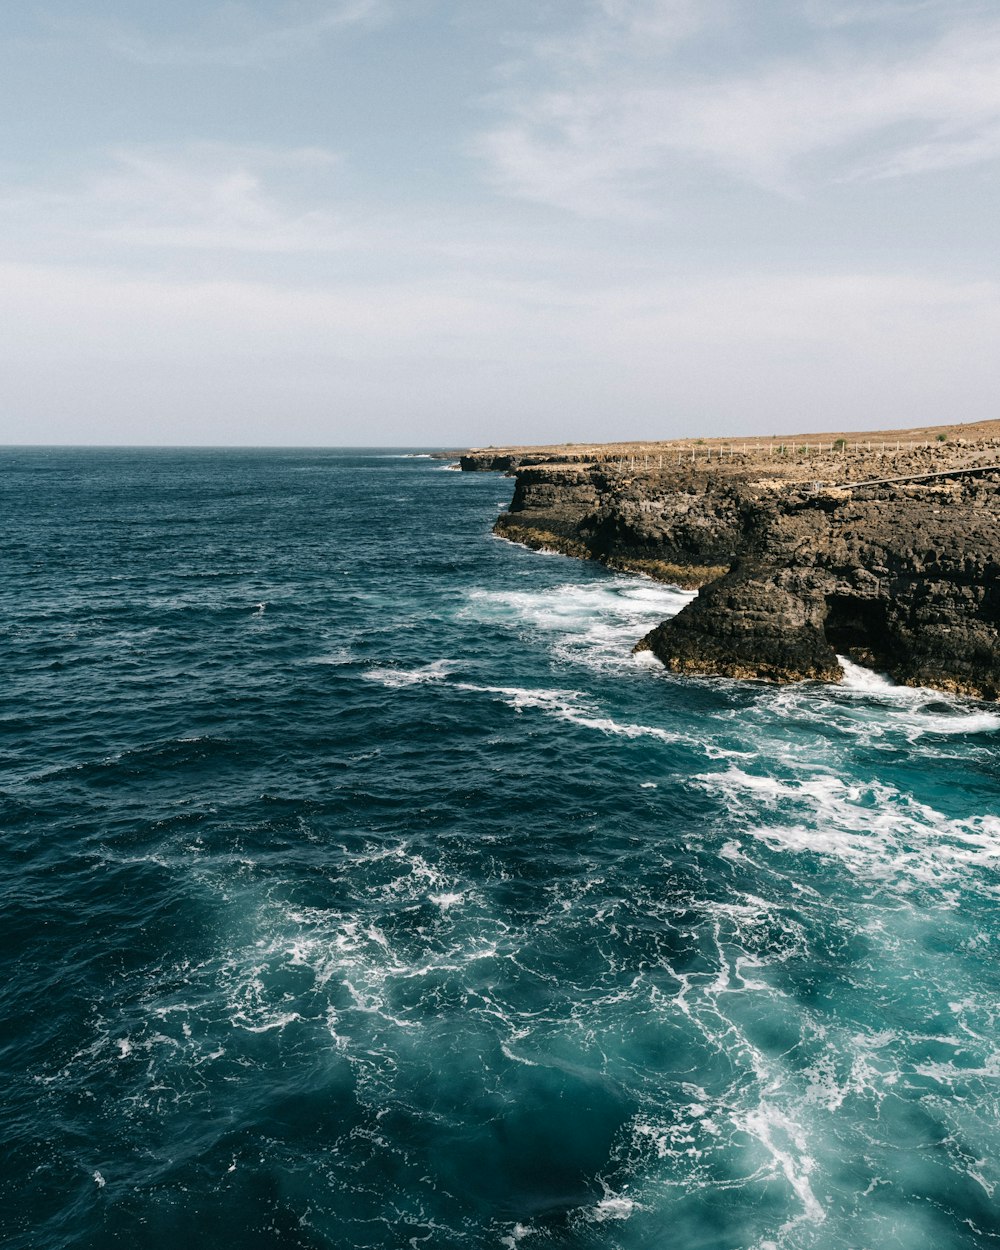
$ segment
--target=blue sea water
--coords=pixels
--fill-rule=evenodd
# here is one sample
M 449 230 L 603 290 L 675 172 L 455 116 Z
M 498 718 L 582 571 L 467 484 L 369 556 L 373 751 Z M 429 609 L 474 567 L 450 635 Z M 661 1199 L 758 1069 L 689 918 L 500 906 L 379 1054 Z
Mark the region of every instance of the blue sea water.
M 433 459 L 332 451 L 7 450 L 0 453 L 2 914 L 1 923 L 2 1232 L 11 1250 L 116 1247 L 463 1247 L 712 1250 L 947 1250 L 1000 1244 L 1000 716 L 995 709 L 889 684 L 852 668 L 845 686 L 783 688 L 673 677 L 629 652 L 636 639 L 687 600 L 683 592 L 493 539 L 490 524 L 512 494 L 509 479 L 451 472 Z

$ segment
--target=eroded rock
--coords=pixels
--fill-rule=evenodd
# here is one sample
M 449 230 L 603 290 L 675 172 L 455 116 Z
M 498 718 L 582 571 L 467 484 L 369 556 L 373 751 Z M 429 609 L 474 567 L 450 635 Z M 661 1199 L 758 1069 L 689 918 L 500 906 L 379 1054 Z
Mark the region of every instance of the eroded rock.
M 597 462 L 584 465 L 543 465 L 519 468 L 511 510 L 497 519 L 496 532 L 531 546 L 542 546 L 700 590 L 698 598 L 639 642 L 673 671 L 783 682 L 809 679 L 840 680 L 839 653 L 887 672 L 896 680 L 991 699 L 1000 698 L 1000 471 L 938 479 L 846 487 L 842 480 L 808 481 L 752 471 L 752 466 L 712 472 L 701 466 L 640 475 Z M 918 469 L 926 471 L 924 458 L 914 457 Z

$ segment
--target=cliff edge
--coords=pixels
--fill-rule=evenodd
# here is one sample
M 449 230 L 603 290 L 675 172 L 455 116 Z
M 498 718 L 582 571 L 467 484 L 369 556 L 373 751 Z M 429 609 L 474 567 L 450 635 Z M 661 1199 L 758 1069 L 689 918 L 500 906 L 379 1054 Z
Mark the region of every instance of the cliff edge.
M 652 444 L 636 449 L 502 449 L 468 454 L 463 469 L 500 468 L 516 475 L 513 502 L 494 527 L 505 538 L 700 590 L 696 599 L 637 643 L 673 671 L 787 682 L 808 679 L 841 680 L 838 653 L 888 673 L 897 681 L 993 700 L 1000 698 L 1000 426 L 999 422 L 906 433 L 897 438 L 801 435 L 797 440 Z

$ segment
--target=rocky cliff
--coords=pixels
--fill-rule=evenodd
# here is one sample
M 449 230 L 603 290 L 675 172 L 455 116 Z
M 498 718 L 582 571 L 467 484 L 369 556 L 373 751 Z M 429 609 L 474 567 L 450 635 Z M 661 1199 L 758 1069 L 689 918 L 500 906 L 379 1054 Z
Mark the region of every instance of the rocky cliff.
M 889 673 L 895 680 L 990 699 L 1000 699 L 1000 470 L 968 471 L 1000 461 L 1000 446 L 981 440 L 942 447 L 914 446 L 877 461 L 862 448 L 779 464 L 752 455 L 669 463 L 669 454 L 654 467 L 597 459 L 570 464 L 551 461 L 517 468 L 513 504 L 496 522 L 497 534 L 701 590 L 697 599 L 638 643 L 676 672 L 788 681 L 807 679 L 841 680 L 838 653 Z

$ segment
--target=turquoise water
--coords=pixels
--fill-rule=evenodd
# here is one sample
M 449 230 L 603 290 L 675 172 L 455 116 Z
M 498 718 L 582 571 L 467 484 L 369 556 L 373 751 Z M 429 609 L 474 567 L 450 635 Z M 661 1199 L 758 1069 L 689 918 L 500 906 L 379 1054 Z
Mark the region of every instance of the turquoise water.
M 1000 1243 L 1000 870 L 1000 716 L 994 708 L 896 688 L 853 669 L 846 687 L 773 688 L 676 678 L 629 655 L 633 642 L 687 599 L 682 592 L 498 541 L 489 531 L 513 484 L 495 475 L 460 475 L 429 459 L 337 452 L 7 450 L 0 453 L 3 695 L 0 730 L 3 1161 L 0 1201 L 7 1247 L 61 1247 L 669 1247 L 673 1250 L 943 1250 Z

